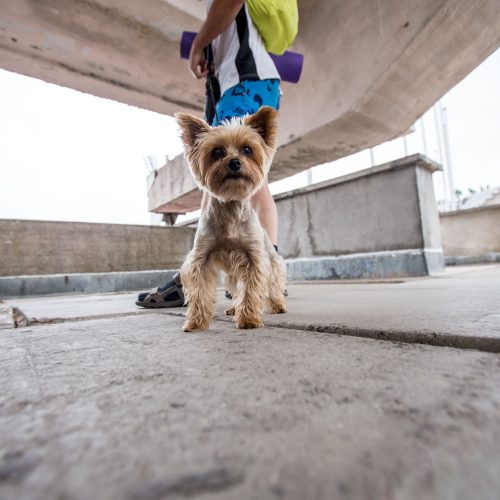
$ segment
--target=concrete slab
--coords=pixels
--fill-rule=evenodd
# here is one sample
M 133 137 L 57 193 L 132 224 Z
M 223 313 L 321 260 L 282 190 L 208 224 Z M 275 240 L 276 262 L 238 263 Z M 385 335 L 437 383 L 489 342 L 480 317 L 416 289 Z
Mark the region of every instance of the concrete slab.
M 274 328 L 237 332 L 230 323 L 216 321 L 209 332 L 185 335 L 180 330 L 182 319 L 159 313 L 146 315 L 58 324 L 0 332 L 0 429 L 0 495 L 1 499 L 33 500 L 53 498 L 80 499 L 240 498 L 349 499 L 397 498 L 402 499 L 497 499 L 500 488 L 500 391 L 500 356 L 496 354 L 384 342 L 320 333 Z
M 57 322 L 61 320 L 75 320 L 122 316 L 137 313 L 146 313 L 151 311 L 136 306 L 137 292 L 129 293 L 111 293 L 95 294 L 34 297 L 10 300 L 10 304 L 15 304 L 33 321 L 38 323 L 51 322 Z M 175 309 L 182 312 L 184 308 Z
M 289 295 L 288 300 L 289 312 L 284 315 L 265 315 L 266 325 L 296 329 L 322 331 L 371 338 L 478 349 L 500 353 L 500 264 L 490 265 L 448 268 L 446 272 L 429 278 L 399 280 L 290 283 L 288 287 Z M 29 317 L 40 321 L 121 315 L 133 313 L 146 314 L 152 312 L 135 306 L 136 292 L 127 294 L 107 294 L 14 299 L 9 303 L 18 307 Z M 229 321 L 222 313 L 229 303 L 221 288 L 218 294 L 217 318 Z M 185 308 L 177 308 L 162 311 L 166 314 L 183 315 Z
M 500 264 L 473 266 L 442 274 L 426 279 L 401 281 L 392 283 L 354 284 L 327 282 L 314 282 L 290 286 L 289 311 L 287 315 L 269 316 L 266 320 L 268 325 L 325 331 L 374 338 L 481 349 L 500 352 Z M 222 313 L 222 304 L 217 310 Z

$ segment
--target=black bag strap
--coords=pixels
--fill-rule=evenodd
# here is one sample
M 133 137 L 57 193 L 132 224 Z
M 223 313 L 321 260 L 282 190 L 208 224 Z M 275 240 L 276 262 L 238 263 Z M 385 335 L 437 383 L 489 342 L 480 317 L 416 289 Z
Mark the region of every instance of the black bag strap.
M 204 48 L 204 52 L 209 70 L 209 73 L 206 78 L 205 89 L 205 119 L 210 126 L 215 118 L 217 124 L 219 121 L 216 108 L 217 103 L 220 98 L 220 85 L 214 73 L 214 58 L 211 43 L 208 46 Z

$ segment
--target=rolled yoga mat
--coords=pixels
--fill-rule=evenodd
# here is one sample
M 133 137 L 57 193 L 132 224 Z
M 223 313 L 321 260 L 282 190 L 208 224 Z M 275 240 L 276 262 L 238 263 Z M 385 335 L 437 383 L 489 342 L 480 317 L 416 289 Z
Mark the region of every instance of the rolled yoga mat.
M 269 54 L 276 66 L 278 72 L 282 80 L 293 83 L 297 83 L 300 78 L 302 70 L 304 57 L 302 54 L 290 51 L 285 51 L 284 55 L 277 55 L 270 53 Z M 197 33 L 184 31 L 181 38 L 180 53 L 182 59 L 188 59 L 191 47 Z

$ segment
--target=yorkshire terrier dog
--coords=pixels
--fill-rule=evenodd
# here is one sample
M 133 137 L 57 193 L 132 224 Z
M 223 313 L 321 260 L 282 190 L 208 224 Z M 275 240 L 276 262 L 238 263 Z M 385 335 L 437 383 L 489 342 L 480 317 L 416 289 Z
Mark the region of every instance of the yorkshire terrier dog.
M 180 270 L 187 306 L 186 320 L 183 326 L 183 331 L 206 330 L 212 317 L 215 305 L 216 286 L 220 270 L 226 274 L 226 286 L 233 298 L 233 306 L 225 311 L 227 315 L 232 315 L 238 328 L 257 328 L 263 326 L 262 317 L 265 306 L 270 313 L 286 313 L 286 305 L 284 296 L 286 273 L 283 260 L 277 253 L 250 204 L 250 197 L 262 187 L 277 147 L 277 111 L 270 107 L 261 107 L 257 113 L 243 118 L 234 118 L 217 127 L 211 127 L 197 117 L 180 113 L 176 114 L 191 171 L 200 188 L 210 193 L 210 205 L 201 215 L 193 247 Z

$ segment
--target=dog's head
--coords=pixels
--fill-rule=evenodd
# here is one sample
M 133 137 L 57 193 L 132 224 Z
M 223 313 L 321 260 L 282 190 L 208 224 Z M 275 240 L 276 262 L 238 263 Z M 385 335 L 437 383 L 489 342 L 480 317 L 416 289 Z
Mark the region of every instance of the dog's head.
M 234 118 L 217 127 L 211 127 L 202 120 L 189 114 L 179 113 L 175 115 L 181 129 L 181 135 L 185 148 L 185 153 L 193 175 L 200 187 L 222 201 L 246 200 L 262 186 L 276 150 L 277 140 L 277 111 L 266 105 L 253 115 L 242 118 Z

